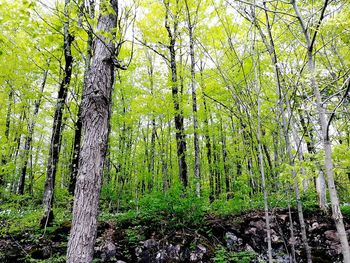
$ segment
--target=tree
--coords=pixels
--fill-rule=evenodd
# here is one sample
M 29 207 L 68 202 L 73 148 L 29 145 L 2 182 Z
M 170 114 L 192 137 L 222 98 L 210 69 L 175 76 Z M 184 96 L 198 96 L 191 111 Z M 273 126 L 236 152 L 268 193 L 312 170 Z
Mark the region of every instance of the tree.
M 70 34 L 69 30 L 69 26 L 68 7 L 71 0 L 65 0 L 65 7 L 64 14 L 66 19 L 67 19 L 64 23 L 64 54 L 65 60 L 64 75 L 59 87 L 53 123 L 50 146 L 49 154 L 49 158 L 47 164 L 47 172 L 44 191 L 43 198 L 43 203 L 44 213 L 40 223 L 41 227 L 43 228 L 52 223 L 53 217 L 52 205 L 53 205 L 55 183 L 56 173 L 59 156 L 61 145 L 61 137 L 62 127 L 63 111 L 65 104 L 72 73 L 73 59 L 72 54 L 71 47 L 74 37 Z
M 95 44 L 91 67 L 87 75 L 86 85 L 84 91 L 82 109 L 82 122 L 83 132 L 81 154 L 74 201 L 72 226 L 68 243 L 67 258 L 67 263 L 92 262 L 97 228 L 97 220 L 99 199 L 104 160 L 107 148 L 108 130 L 108 124 L 110 116 L 110 101 L 115 76 L 114 70 L 116 66 L 120 67 L 117 60 L 116 47 L 113 40 L 116 34 L 113 30 L 116 28 L 118 15 L 118 0 L 102 1 L 100 7 L 101 13 L 98 20 L 97 30 L 99 34 Z
M 350 249 L 344 224 L 342 214 L 340 208 L 338 196 L 334 180 L 332 154 L 332 147 L 329 134 L 330 119 L 327 121 L 324 105 L 319 87 L 316 78 L 316 69 L 313 50 L 319 28 L 325 15 L 326 9 L 328 5 L 328 0 L 326 0 L 322 8 L 319 20 L 318 21 L 312 38 L 301 14 L 296 0 L 291 2 L 305 39 L 307 51 L 308 65 L 310 76 L 310 82 L 313 89 L 316 100 L 317 109 L 319 117 L 319 122 L 325 155 L 324 160 L 324 165 L 328 181 L 328 185 L 331 203 L 332 205 L 332 214 L 337 230 L 342 247 L 343 259 L 345 263 L 350 263 Z

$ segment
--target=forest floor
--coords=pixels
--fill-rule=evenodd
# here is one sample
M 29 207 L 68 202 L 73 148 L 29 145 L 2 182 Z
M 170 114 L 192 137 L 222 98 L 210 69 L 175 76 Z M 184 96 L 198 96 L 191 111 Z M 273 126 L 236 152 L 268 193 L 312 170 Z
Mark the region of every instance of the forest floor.
M 209 214 L 205 214 L 200 222 L 187 222 L 181 223 L 181 219 L 177 218 L 175 214 L 160 220 L 151 217 L 147 218 L 129 218 L 122 220 L 111 220 L 99 222 L 97 241 L 95 247 L 95 262 L 141 263 L 182 262 L 186 263 L 195 262 L 199 263 L 252 262 L 266 262 L 266 240 L 265 219 L 263 211 L 250 211 L 238 215 L 222 216 L 216 216 Z M 68 234 L 70 227 L 69 221 L 46 230 L 45 235 L 37 231 L 26 231 L 15 234 L 4 233 L 0 237 L 0 262 L 6 263 L 27 262 L 64 262 Z M 325 215 L 316 211 L 304 213 L 309 244 L 312 250 L 313 262 L 341 262 L 341 254 L 340 245 L 333 221 L 329 215 Z M 296 211 L 291 211 L 295 238 L 294 242 L 291 237 L 288 209 L 277 209 L 272 212 L 271 228 L 273 253 L 274 262 L 289 262 L 289 256 L 294 245 L 297 262 L 306 262 L 297 215 Z M 350 235 L 350 218 L 345 218 L 346 227 Z

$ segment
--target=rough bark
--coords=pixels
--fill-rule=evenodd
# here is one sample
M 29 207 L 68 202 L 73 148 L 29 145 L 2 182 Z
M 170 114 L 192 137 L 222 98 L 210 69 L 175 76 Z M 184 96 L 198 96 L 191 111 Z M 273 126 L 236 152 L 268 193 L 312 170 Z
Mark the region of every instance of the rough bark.
M 82 103 L 80 103 L 78 110 L 77 119 L 75 125 L 74 143 L 73 148 L 73 157 L 71 163 L 70 169 L 70 173 L 69 192 L 74 196 L 74 192 L 76 183 L 76 178 L 78 173 L 80 153 L 81 144 L 82 124 L 82 116 L 81 118 L 82 110 Z M 92 55 L 93 33 L 91 28 L 89 28 L 87 33 L 88 35 L 87 47 L 87 51 L 85 60 L 85 64 L 84 83 L 86 80 L 87 74 L 90 68 L 91 59 Z M 94 0 L 89 0 L 89 6 L 88 11 L 91 18 L 94 18 L 95 9 L 95 5 Z M 83 101 L 83 98 L 80 99 Z
M 63 110 L 67 96 L 67 90 L 70 83 L 72 72 L 73 59 L 71 51 L 71 45 L 74 39 L 72 35 L 69 32 L 68 7 L 70 0 L 65 0 L 65 9 L 64 13 L 68 20 L 64 24 L 64 51 L 65 63 L 64 76 L 60 85 L 57 98 L 57 102 L 55 110 L 51 139 L 49 152 L 49 156 L 47 166 L 47 171 L 45 184 L 43 198 L 43 203 L 44 213 L 40 223 L 41 227 L 44 228 L 52 222 L 53 218 L 52 206 L 53 202 L 56 172 L 59 156 L 61 145 L 60 139 L 61 135 L 62 127 Z
M 67 263 L 88 263 L 92 262 L 97 229 L 97 220 L 99 199 L 102 177 L 104 160 L 106 152 L 108 135 L 108 125 L 110 113 L 110 109 L 109 105 L 114 79 L 115 44 L 110 40 L 101 35 L 96 39 L 91 68 L 87 76 L 87 84 L 84 90 L 84 94 L 82 118 L 83 132 L 81 154 L 74 201 L 72 226 L 68 243 L 67 258 Z M 116 27 L 118 11 L 118 1 L 114 0 L 109 1 L 114 13 L 108 13 L 103 9 L 98 21 L 97 31 L 110 32 L 115 35 L 112 30 Z

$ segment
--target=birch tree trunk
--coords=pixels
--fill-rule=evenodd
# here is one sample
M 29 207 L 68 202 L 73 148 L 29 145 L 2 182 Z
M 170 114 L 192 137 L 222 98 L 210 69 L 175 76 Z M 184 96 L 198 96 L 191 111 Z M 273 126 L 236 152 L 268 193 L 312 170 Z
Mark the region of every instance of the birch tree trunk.
M 323 103 L 319 87 L 315 75 L 316 68 L 315 67 L 315 62 L 313 56 L 313 46 L 315 42 L 317 31 L 321 23 L 328 4 L 328 0 L 325 1 L 318 24 L 317 24 L 315 33 L 311 39 L 305 23 L 302 17 L 298 6 L 296 0 L 292 0 L 292 5 L 304 35 L 307 46 L 308 68 L 309 68 L 311 88 L 313 88 L 319 117 L 319 124 L 321 128 L 321 133 L 325 155 L 324 163 L 326 175 L 328 180 L 329 193 L 332 207 L 332 216 L 335 222 L 335 223 L 342 248 L 343 259 L 344 263 L 350 263 L 350 250 L 346 232 L 340 207 L 334 180 L 333 168 L 332 153 L 331 143 L 328 132 L 328 125 L 325 108 L 323 107 Z
M 193 121 L 194 137 L 194 175 L 196 187 L 196 195 L 199 197 L 201 193 L 200 174 L 200 153 L 199 140 L 198 131 L 197 108 L 197 104 L 196 89 L 195 84 L 196 86 L 195 73 L 195 67 L 194 44 L 194 37 L 193 39 L 194 23 L 191 17 L 188 2 L 187 0 L 185 2 L 186 6 L 187 20 L 187 25 L 189 33 L 189 40 L 190 44 L 189 46 L 190 50 L 191 66 L 191 82 L 192 104 Z M 197 10 L 198 12 L 198 7 Z
M 98 208 L 104 160 L 107 148 L 108 126 L 110 111 L 109 105 L 114 79 L 115 44 L 101 34 L 96 40 L 91 68 L 87 76 L 86 86 L 84 90 L 82 118 L 83 132 L 81 154 L 78 174 L 75 192 L 75 197 L 73 209 L 73 218 L 67 253 L 67 263 L 88 263 L 92 262 L 94 250 L 94 244 L 96 239 Z M 112 30 L 116 27 L 118 11 L 118 0 L 110 0 L 109 2 L 114 12 L 109 14 L 103 4 L 109 4 L 101 2 L 101 14 L 98 21 L 97 32 L 108 32 L 115 36 Z

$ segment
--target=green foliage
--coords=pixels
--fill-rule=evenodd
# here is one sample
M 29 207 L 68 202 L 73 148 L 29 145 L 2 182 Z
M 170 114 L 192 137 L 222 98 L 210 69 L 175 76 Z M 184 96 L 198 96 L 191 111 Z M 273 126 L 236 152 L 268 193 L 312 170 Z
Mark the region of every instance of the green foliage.
M 251 251 L 231 252 L 227 251 L 224 247 L 220 246 L 215 252 L 214 261 L 216 263 L 247 263 L 251 262 L 251 260 L 255 259 L 257 255 L 253 252 Z
M 26 258 L 26 262 L 31 263 L 62 263 L 66 262 L 66 256 L 60 255 L 54 255 L 48 259 L 34 259 L 29 256 Z
M 208 209 L 207 202 L 204 198 L 199 198 L 191 191 L 184 192 L 181 187 L 172 187 L 167 193 L 159 192 L 155 192 L 142 197 L 139 203 L 140 217 L 147 221 L 154 222 L 158 222 L 165 218 L 176 227 L 189 226 L 194 226 L 198 225 L 203 221 L 205 213 Z
M 126 229 L 126 235 L 128 243 L 133 247 L 139 243 L 139 241 L 144 240 L 145 237 L 144 236 L 142 233 L 141 226 L 139 225 L 140 226 L 136 226 Z
M 341 206 L 341 211 L 344 217 L 348 218 L 349 220 L 350 218 L 350 204 L 348 203 Z

